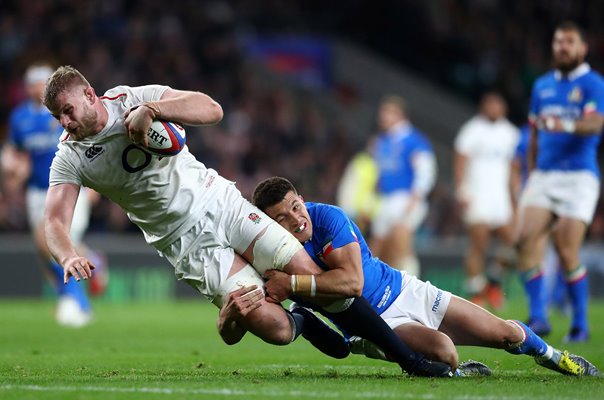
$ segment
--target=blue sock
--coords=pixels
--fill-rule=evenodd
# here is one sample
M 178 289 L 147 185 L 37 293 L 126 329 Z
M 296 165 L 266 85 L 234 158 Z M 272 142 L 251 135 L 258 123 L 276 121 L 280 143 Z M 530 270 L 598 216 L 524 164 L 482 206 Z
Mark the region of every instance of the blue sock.
M 54 261 L 50 261 L 49 266 L 55 280 L 55 287 L 59 296 L 68 295 L 74 298 L 78 303 L 83 311 L 89 311 L 91 308 L 85 289 L 84 285 L 78 282 L 72 277 L 69 280 L 67 284 L 62 283 L 64 274 L 63 269 L 59 264 Z
M 510 322 L 514 323 L 520 328 L 524 331 L 525 336 L 525 340 L 517 347 L 510 349 L 506 349 L 506 351 L 512 354 L 524 354 L 529 355 L 534 357 L 539 356 L 544 356 L 548 348 L 548 344 L 531 330 L 530 328 L 520 321 L 516 320 L 510 320 Z
M 550 304 L 562 310 L 563 310 L 567 299 L 567 295 L 568 291 L 566 286 L 566 282 L 564 274 L 561 270 L 557 270 L 555 280 L 550 297 Z
M 589 292 L 587 270 L 584 265 L 581 265 L 574 270 L 565 274 L 567 290 L 570 298 L 573 311 L 573 316 L 572 327 L 584 330 L 588 330 L 587 316 L 588 300 Z
M 529 319 L 539 320 L 547 323 L 546 303 L 544 293 L 543 274 L 539 267 L 535 267 L 520 274 L 521 280 L 524 285 L 525 291 L 528 298 L 529 306 Z

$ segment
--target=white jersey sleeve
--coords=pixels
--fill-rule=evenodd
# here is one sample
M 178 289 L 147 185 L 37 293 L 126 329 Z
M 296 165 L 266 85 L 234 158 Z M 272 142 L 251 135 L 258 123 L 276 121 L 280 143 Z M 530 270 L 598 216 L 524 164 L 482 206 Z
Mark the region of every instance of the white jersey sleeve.
M 437 173 L 437 166 L 436 159 L 433 153 L 422 151 L 414 155 L 412 161 L 414 172 L 414 178 L 412 190 L 417 193 L 419 193 L 423 196 L 427 195 L 431 190 L 435 184 Z

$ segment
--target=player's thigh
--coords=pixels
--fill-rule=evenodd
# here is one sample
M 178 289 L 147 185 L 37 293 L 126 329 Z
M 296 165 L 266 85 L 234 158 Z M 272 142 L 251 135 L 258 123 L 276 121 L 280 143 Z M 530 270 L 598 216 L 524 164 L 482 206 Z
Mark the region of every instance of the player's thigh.
M 571 261 L 577 262 L 579 251 L 587 230 L 587 225 L 582 221 L 576 219 L 563 217 L 558 220 L 555 228 L 552 234 L 555 247 L 564 264 L 565 264 Z M 574 268 L 578 265 L 564 265 L 568 268 Z
M 46 190 L 42 189 L 34 188 L 28 188 L 26 192 L 26 206 L 29 224 L 32 232 L 36 232 L 43 221 L 45 208 Z
M 532 243 L 539 240 L 548 233 L 553 221 L 553 215 L 551 211 L 545 208 L 532 206 L 526 206 L 520 209 L 517 234 L 517 243 L 522 244 L 527 242 Z
M 498 317 L 481 307 L 457 296 L 452 296 L 449 306 L 439 329 L 441 331 L 451 338 L 456 345 L 468 345 L 494 347 L 501 348 L 506 341 L 509 340 L 514 343 L 521 339 L 520 333 L 515 331 L 507 322 Z
M 267 302 L 266 299 L 262 299 L 260 307 L 248 313 L 239 323 L 247 330 L 269 343 L 280 345 L 288 344 L 292 338 L 292 330 L 290 320 L 285 311 L 280 305 Z M 221 308 L 230 293 L 243 287 L 257 286 L 263 289 L 263 281 L 258 272 L 245 260 L 235 253 L 232 265 L 229 271 L 228 278 L 220 284 L 215 297 L 212 301 L 217 307 Z
M 469 233 L 470 242 L 470 246 L 473 250 L 478 251 L 485 252 L 489 243 L 490 239 L 490 235 L 491 229 L 489 225 L 482 223 L 477 223 L 475 224 L 471 224 L 468 229 Z
M 395 261 L 399 258 L 407 255 L 411 253 L 413 248 L 413 230 L 405 224 L 399 223 L 393 226 L 388 237 L 385 239 L 384 254 L 386 259 L 395 260 Z

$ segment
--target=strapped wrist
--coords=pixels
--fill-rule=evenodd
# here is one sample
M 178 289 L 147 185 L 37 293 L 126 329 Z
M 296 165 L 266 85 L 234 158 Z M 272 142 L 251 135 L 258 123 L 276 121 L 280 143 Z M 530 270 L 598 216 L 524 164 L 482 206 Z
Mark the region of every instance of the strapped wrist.
M 149 109 L 154 113 L 153 118 L 154 120 L 161 119 L 161 110 L 159 106 L 156 102 L 145 102 L 140 105 Z
M 292 294 L 298 294 L 302 296 L 311 297 L 316 297 L 316 281 L 314 275 L 291 275 L 290 282 L 291 286 Z

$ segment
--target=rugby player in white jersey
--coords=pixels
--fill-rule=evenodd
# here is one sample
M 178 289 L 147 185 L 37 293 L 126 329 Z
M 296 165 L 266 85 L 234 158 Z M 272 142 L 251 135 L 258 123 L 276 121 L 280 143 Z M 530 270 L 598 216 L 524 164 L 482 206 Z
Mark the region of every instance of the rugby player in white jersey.
M 468 228 L 469 238 L 469 247 L 466 254 L 466 295 L 473 302 L 483 306 L 485 297 L 494 308 L 501 308 L 503 297 L 500 287 L 500 278 L 503 261 L 512 258 L 514 254 L 512 229 L 513 209 L 513 190 L 515 176 L 512 167 L 516 148 L 519 141 L 519 130 L 506 118 L 507 106 L 504 99 L 498 93 L 490 92 L 483 95 L 480 104 L 480 112 L 462 126 L 455 140 L 455 160 L 454 171 L 458 202 L 462 209 L 464 221 Z M 485 275 L 485 262 L 490 240 L 493 234 L 498 238 L 503 246 L 490 266 L 489 283 Z
M 80 186 L 92 187 L 123 208 L 130 219 L 143 231 L 146 241 L 174 266 L 177 279 L 183 280 L 222 309 L 217 323 L 219 332 L 226 343 L 235 344 L 248 331 L 270 343 L 280 345 L 289 343 L 301 333 L 326 354 L 341 356 L 347 354 L 348 348 L 332 347 L 328 336 L 334 332 L 309 312 L 287 312 L 273 299 L 264 297 L 263 281 L 259 273 L 273 268 L 295 274 L 292 287 L 298 295 L 326 308 L 332 319 L 355 334 L 380 343 L 405 371 L 418 375 L 451 376 L 451 368 L 446 364 L 428 361 L 421 354 L 411 351 L 378 316 L 361 294 L 362 284 L 342 294 L 339 281 L 344 272 L 336 270 L 323 273 L 293 236 L 242 197 L 235 185 L 201 163 L 185 148 L 175 157 L 157 157 L 143 150 L 147 143 L 146 133 L 154 119 L 165 119 L 185 125 L 217 124 L 223 117 L 222 107 L 207 95 L 199 92 L 176 90 L 159 84 L 137 87 L 117 86 L 98 98 L 94 89 L 80 72 L 65 65 L 52 74 L 45 88 L 44 103 L 65 130 L 51 169 L 45 223 L 48 247 L 64 269 L 65 281 L 90 277 L 95 265 L 77 252 L 68 233 Z M 255 287 L 245 297 L 234 296 Z

